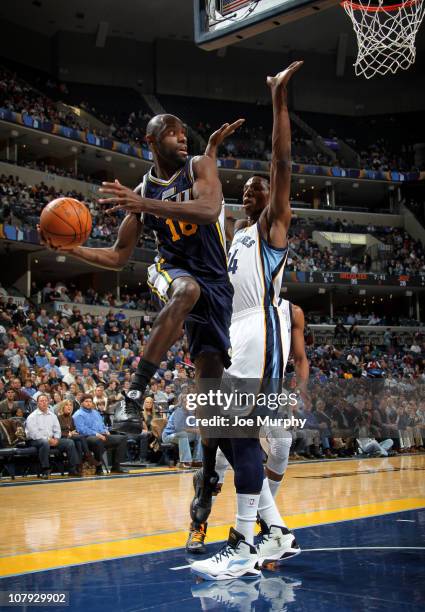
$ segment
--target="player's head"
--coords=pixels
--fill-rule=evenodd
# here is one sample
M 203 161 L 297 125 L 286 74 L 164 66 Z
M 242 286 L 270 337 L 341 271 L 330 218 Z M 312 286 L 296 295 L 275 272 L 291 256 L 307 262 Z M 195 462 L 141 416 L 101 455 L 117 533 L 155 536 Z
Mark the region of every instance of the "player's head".
M 187 130 L 186 126 L 178 117 L 169 114 L 155 115 L 148 123 L 146 133 L 146 139 L 155 157 L 161 166 L 161 162 L 167 165 L 175 166 L 178 168 L 184 165 L 188 156 L 187 147 Z
M 268 204 L 270 195 L 270 186 L 267 178 L 259 175 L 254 175 L 246 182 L 243 188 L 243 205 L 247 216 L 254 221 L 257 220 L 261 213 Z

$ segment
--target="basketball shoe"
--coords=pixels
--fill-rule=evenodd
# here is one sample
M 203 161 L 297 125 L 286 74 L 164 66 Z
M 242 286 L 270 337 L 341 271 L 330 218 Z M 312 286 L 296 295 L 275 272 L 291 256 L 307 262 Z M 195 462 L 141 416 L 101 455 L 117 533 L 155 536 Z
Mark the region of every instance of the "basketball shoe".
M 237 578 L 253 579 L 258 577 L 261 573 L 258 567 L 258 558 L 256 548 L 245 541 L 244 536 L 232 528 L 230 528 L 229 537 L 227 542 L 222 549 L 210 558 L 192 563 L 191 567 L 191 571 L 195 574 L 207 580 L 226 580 Z
M 282 576 L 263 576 L 259 583 L 259 589 L 261 598 L 265 600 L 270 607 L 268 608 L 269 612 L 282 612 L 288 609 L 287 604 L 295 602 L 296 596 L 296 588 L 302 585 L 302 581 Z
M 284 561 L 294 556 L 299 554 L 301 550 L 295 539 L 294 535 L 290 530 L 285 527 L 272 525 L 268 528 L 262 520 L 262 530 L 257 542 L 256 547 L 258 558 L 259 567 L 274 566 L 280 565 Z
M 248 581 L 237 579 L 221 582 L 202 581 L 196 584 L 191 587 L 192 595 L 201 599 L 200 603 L 203 610 L 215 610 L 219 609 L 246 612 L 253 609 L 253 604 L 258 600 L 259 594 L 259 584 L 262 578 L 258 577 L 254 580 Z
M 143 395 L 141 391 L 133 389 L 124 394 L 124 399 L 121 403 L 121 407 L 129 418 L 140 418 L 141 411 L 143 406 L 143 402 L 142 399 Z
M 207 523 L 203 523 L 199 524 L 199 525 L 192 521 L 190 527 L 188 538 L 186 544 L 186 551 L 190 553 L 200 554 L 204 554 L 206 551 L 205 540 L 207 529 Z

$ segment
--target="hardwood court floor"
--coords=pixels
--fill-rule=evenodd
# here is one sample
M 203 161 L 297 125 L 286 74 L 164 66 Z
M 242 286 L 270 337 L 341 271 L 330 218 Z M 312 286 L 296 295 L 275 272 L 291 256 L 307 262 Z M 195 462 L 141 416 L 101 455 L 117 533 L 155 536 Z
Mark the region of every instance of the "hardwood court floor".
M 166 549 L 183 545 L 185 540 L 189 505 L 192 495 L 192 472 L 164 475 L 108 477 L 86 480 L 41 482 L 34 484 L 0 487 L 1 508 L 0 537 L 0 576 Z M 277 500 L 278 505 L 289 526 L 293 528 L 425 507 L 425 454 L 390 458 L 290 464 Z M 214 506 L 209 526 L 209 541 L 224 539 L 229 523 L 234 521 L 235 499 L 232 483 L 233 473 L 228 471 L 223 489 Z

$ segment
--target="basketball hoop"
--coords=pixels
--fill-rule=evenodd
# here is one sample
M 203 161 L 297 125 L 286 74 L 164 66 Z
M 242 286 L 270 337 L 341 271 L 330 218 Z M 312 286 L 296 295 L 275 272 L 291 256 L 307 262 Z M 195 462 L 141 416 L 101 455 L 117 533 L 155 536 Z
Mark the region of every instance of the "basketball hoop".
M 351 0 L 344 0 L 341 5 L 352 21 L 358 44 L 358 53 L 355 65 L 355 72 L 357 76 L 362 75 L 368 79 L 378 74 L 396 73 L 398 69 L 406 70 L 415 62 L 416 54 L 415 41 L 417 32 L 424 16 L 424 0 L 408 0 L 397 4 L 385 5 L 383 0 L 359 0 L 355 2 Z

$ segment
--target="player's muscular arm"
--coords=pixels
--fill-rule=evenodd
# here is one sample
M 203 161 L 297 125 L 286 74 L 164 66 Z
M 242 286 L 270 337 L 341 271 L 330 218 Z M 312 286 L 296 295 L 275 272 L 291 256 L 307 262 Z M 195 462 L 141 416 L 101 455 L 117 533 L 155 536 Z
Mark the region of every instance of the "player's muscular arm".
M 106 248 L 101 248 L 77 247 L 67 252 L 71 255 L 95 266 L 113 270 L 121 270 L 129 260 L 142 232 L 142 224 L 137 216 L 133 214 L 127 214 L 120 226 L 116 242 L 112 247 Z
M 241 118 L 231 124 L 227 123 L 224 124 L 217 130 L 210 135 L 205 151 L 205 155 L 209 157 L 214 161 L 216 161 L 218 149 L 225 139 L 236 131 L 246 120 Z M 236 227 L 237 221 L 230 212 L 226 209 L 225 222 L 225 226 L 226 240 L 231 241 L 233 238 L 235 231 L 237 231 Z
M 159 217 L 192 223 L 200 225 L 213 223 L 217 221 L 221 210 L 222 202 L 222 191 L 215 162 L 207 156 L 201 156 L 193 159 L 193 168 L 195 176 L 195 181 L 193 187 L 193 200 L 185 201 L 184 206 L 181 202 L 163 201 L 142 197 L 118 182 L 112 183 L 104 183 L 101 192 L 112 196 L 98 201 L 101 203 L 116 203 L 118 204 L 106 212 L 110 213 L 120 210 L 135 213 L 145 212 Z
M 273 109 L 272 154 L 270 169 L 270 203 L 262 215 L 261 223 L 263 235 L 267 235 L 273 246 L 280 248 L 285 247 L 287 243 L 287 233 L 291 219 L 290 194 L 291 172 L 291 137 L 290 122 L 287 101 L 287 84 L 294 73 L 302 66 L 303 62 L 299 61 L 293 63 L 285 70 L 272 77 L 267 77 L 267 83 L 271 90 Z
M 304 330 L 305 322 L 303 310 L 299 306 L 293 305 L 292 307 L 291 350 L 293 357 L 297 382 L 302 394 L 306 393 L 309 374 L 309 365 L 305 351 Z

